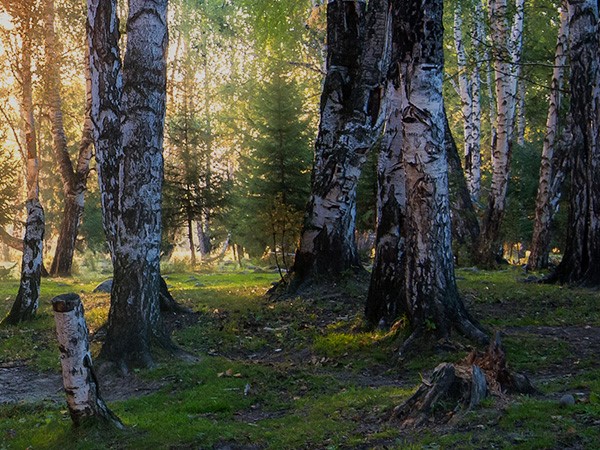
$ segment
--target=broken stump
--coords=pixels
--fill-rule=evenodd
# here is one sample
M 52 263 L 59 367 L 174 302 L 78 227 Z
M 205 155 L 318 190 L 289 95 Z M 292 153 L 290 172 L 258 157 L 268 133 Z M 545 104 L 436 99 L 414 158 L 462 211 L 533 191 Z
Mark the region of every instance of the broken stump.
M 485 353 L 474 351 L 463 361 L 457 364 L 443 363 L 434 368 L 430 381 L 424 380 L 416 392 L 405 402 L 394 409 L 392 416 L 401 420 L 401 426 L 413 428 L 419 427 L 431 421 L 444 423 L 448 421 L 458 412 L 462 410 L 469 410 L 477 406 L 488 394 L 502 396 L 507 393 L 534 394 L 538 392 L 532 385 L 525 375 L 513 372 L 507 366 L 505 352 L 502 346 L 498 332 Z
M 66 395 L 69 412 L 75 426 L 90 422 L 105 423 L 123 429 L 123 425 L 119 418 L 110 410 L 100 396 L 99 387 L 93 368 L 91 353 L 89 349 L 88 331 L 84 315 L 84 307 L 78 294 L 65 294 L 55 297 L 52 301 L 59 345 L 62 371 L 63 384 Z

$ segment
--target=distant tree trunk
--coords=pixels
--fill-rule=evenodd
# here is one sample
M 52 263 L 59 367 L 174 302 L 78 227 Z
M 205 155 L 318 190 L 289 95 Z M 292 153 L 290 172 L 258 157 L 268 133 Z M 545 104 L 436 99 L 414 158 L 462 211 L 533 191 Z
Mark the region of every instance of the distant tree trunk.
M 522 17 L 523 0 L 517 0 L 517 11 L 512 29 L 508 26 L 507 0 L 490 0 L 489 4 L 491 28 L 491 37 L 494 47 L 493 63 L 495 75 L 496 109 L 495 140 L 492 144 L 492 182 L 488 205 L 484 215 L 482 231 L 480 236 L 478 252 L 478 263 L 485 267 L 493 267 L 502 256 L 501 252 L 500 231 L 506 207 L 506 198 L 508 187 L 515 113 L 518 68 L 520 64 L 523 22 Z
M 17 296 L 8 315 L 2 323 L 13 324 L 32 319 L 37 310 L 39 301 L 42 265 L 44 230 L 45 226 L 44 211 L 39 200 L 39 165 L 36 142 L 36 135 L 33 105 L 31 60 L 32 50 L 31 35 L 26 31 L 30 28 L 23 26 L 21 36 L 22 43 L 21 56 L 21 80 L 22 84 L 21 101 L 21 111 L 25 146 L 24 151 L 26 167 L 27 197 L 26 203 L 27 217 L 23 242 L 23 249 L 20 284 Z
M 212 249 L 210 231 L 208 227 L 208 221 L 200 220 L 197 223 L 197 230 L 199 242 L 198 246 L 200 254 L 203 259 L 207 257 L 211 253 Z
M 400 312 L 406 314 L 414 331 L 412 336 L 403 344 L 403 351 L 418 337 L 434 332 L 437 338 L 447 338 L 453 328 L 481 343 L 488 341 L 487 337 L 470 317 L 458 293 L 455 280 L 451 243 L 451 233 L 447 159 L 444 139 L 446 126 L 442 93 L 443 65 L 443 28 L 442 24 L 443 4 L 442 0 L 402 0 L 395 5 L 394 18 L 394 36 L 398 45 L 398 54 L 393 57 L 399 70 L 393 82 L 400 95 L 405 95 L 401 117 L 402 121 L 401 160 L 405 176 L 406 208 L 406 220 L 402 232 L 405 247 L 404 286 Z
M 479 200 L 481 185 L 481 117 L 480 94 L 481 80 L 480 75 L 481 57 L 479 48 L 482 44 L 481 40 L 483 37 L 481 20 L 483 20 L 480 1 L 475 1 L 476 21 L 474 34 L 472 38 L 475 56 L 475 62 L 470 77 L 467 64 L 467 56 L 463 36 L 462 10 L 459 3 L 457 5 L 454 17 L 454 36 L 458 62 L 458 69 L 459 89 L 462 107 L 464 139 L 464 152 L 465 170 L 469 192 L 474 202 Z
M 551 235 L 551 227 L 554 216 L 558 209 L 558 204 L 560 197 L 560 188 L 566 174 L 563 166 L 566 154 L 564 150 L 558 154 L 555 149 L 560 131 L 560 117 L 561 93 L 563 85 L 564 68 L 567 64 L 568 30 L 568 7 L 565 0 L 560 11 L 560 24 L 556 49 L 545 136 L 542 153 L 539 182 L 536 201 L 536 210 L 531 250 L 527 265 L 529 269 L 536 270 L 547 268 Z
M 387 65 L 390 38 L 389 31 L 389 11 L 388 0 L 374 0 L 370 2 L 365 18 L 365 0 L 348 1 L 329 0 L 327 15 L 328 41 L 327 71 L 321 99 L 321 120 L 315 149 L 316 155 L 313 169 L 311 193 L 300 243 L 293 269 L 292 285 L 297 286 L 309 277 L 318 276 L 338 276 L 346 270 L 361 267 L 355 240 L 356 192 L 357 183 L 367 154 L 380 134 L 384 111 L 383 80 Z
M 188 214 L 187 220 L 187 224 L 188 240 L 190 249 L 191 261 L 191 265 L 194 266 L 196 265 L 196 252 L 193 234 L 193 220 L 191 216 L 191 214 Z
M 401 160 L 403 130 L 402 125 L 403 93 L 390 82 L 386 91 L 389 101 L 389 116 L 378 162 L 377 233 L 375 248 L 375 256 L 366 304 L 365 312 L 366 318 L 373 327 L 382 321 L 389 326 L 397 319 L 402 309 L 401 303 L 403 298 L 402 292 L 404 288 L 404 242 L 403 233 L 406 203 L 405 178 Z
M 457 147 L 448 122 L 446 113 L 444 110 L 445 124 L 445 146 L 448 163 L 448 171 L 449 193 L 453 243 L 466 246 L 471 257 L 474 256 L 476 249 L 476 244 L 479 237 L 480 229 L 477 215 L 473 204 L 472 199 L 461 163 Z
M 119 50 L 119 29 L 116 11 L 116 0 L 88 0 L 88 29 L 92 83 L 92 114 L 102 196 L 104 224 L 113 260 L 114 276 L 106 340 L 101 351 L 101 357 L 114 362 L 124 371 L 133 366 L 152 366 L 151 344 L 156 343 L 168 348 L 173 348 L 161 321 L 159 298 L 160 287 L 161 193 L 163 170 L 162 152 L 165 110 L 167 30 L 166 14 L 167 0 L 159 0 L 151 3 L 143 0 L 130 0 L 129 7 L 127 46 L 122 77 Z
M 561 283 L 573 283 L 588 286 L 600 286 L 600 194 L 600 116 L 600 58 L 598 4 L 597 0 L 568 0 L 571 68 L 570 78 L 571 94 L 571 114 L 573 121 L 573 133 L 575 141 L 583 144 L 572 147 L 571 188 L 570 207 L 566 246 L 562 261 L 551 278 Z
M 86 112 L 83 131 L 78 154 L 77 167 L 74 169 L 69 152 L 63 122 L 61 93 L 60 64 L 57 54 L 59 50 L 54 27 L 55 18 L 54 1 L 48 0 L 46 7 L 45 40 L 46 66 L 45 75 L 55 159 L 57 163 L 63 184 L 64 206 L 55 255 L 50 270 L 50 276 L 70 276 L 75 246 L 84 205 L 84 197 L 87 187 L 87 181 L 92 153 L 92 125 L 89 117 L 90 103 L 91 99 L 89 93 L 89 76 L 86 77 Z

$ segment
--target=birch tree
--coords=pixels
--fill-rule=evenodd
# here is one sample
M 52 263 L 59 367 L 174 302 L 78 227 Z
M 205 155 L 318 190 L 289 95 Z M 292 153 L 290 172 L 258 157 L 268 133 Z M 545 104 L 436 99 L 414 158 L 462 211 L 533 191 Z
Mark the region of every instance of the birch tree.
M 45 27 L 45 42 L 46 64 L 45 70 L 46 84 L 46 90 L 51 128 L 54 154 L 63 185 L 64 206 L 55 255 L 49 273 L 54 276 L 71 276 L 73 256 L 84 206 L 85 195 L 93 150 L 92 125 L 89 115 L 90 103 L 89 89 L 90 79 L 86 76 L 86 110 L 82 135 L 78 150 L 78 155 L 74 165 L 69 153 L 68 144 L 63 122 L 59 52 L 60 46 L 55 34 L 55 13 L 54 0 L 46 0 Z
M 403 345 L 403 350 L 409 347 L 414 340 L 432 332 L 439 338 L 448 338 L 453 327 L 478 342 L 487 342 L 487 337 L 469 315 L 458 293 L 455 280 L 451 243 L 450 209 L 448 179 L 448 164 L 445 145 L 446 123 L 442 92 L 444 58 L 443 51 L 442 0 L 403 0 L 396 3 L 394 9 L 394 38 L 398 48 L 391 66 L 399 69 L 394 73 L 395 101 L 400 102 L 402 137 L 394 142 L 402 147 L 398 153 L 404 178 L 405 206 L 405 220 L 401 231 L 405 252 L 405 262 L 401 263 L 403 283 L 398 312 L 406 314 L 414 333 Z M 375 277 L 370 283 L 378 282 Z
M 524 0 L 516 0 L 516 12 L 511 25 L 509 25 L 507 0 L 489 0 L 489 9 L 491 33 L 491 39 L 493 43 L 493 60 L 495 83 L 496 110 L 495 119 L 495 139 L 492 143 L 492 181 L 488 204 L 484 217 L 478 252 L 479 263 L 484 266 L 493 266 L 501 256 L 500 230 L 505 211 L 509 177 L 515 119 L 516 100 L 522 48 L 522 40 Z
M 560 111 L 562 99 L 563 80 L 567 59 L 568 37 L 569 33 L 568 24 L 568 9 L 567 2 L 563 1 L 560 10 L 560 23 L 554 61 L 546 129 L 542 152 L 539 182 L 536 200 L 536 206 L 534 227 L 529 259 L 527 264 L 529 269 L 536 270 L 547 268 L 551 233 L 551 225 L 558 208 L 561 192 L 561 186 L 566 174 L 564 164 L 567 160 L 564 149 L 557 149 L 560 140 L 561 128 L 565 128 L 560 119 Z
M 600 198 L 598 194 L 600 190 L 600 53 L 598 4 L 596 0 L 568 0 L 571 104 L 570 111 L 573 121 L 572 129 L 574 142 L 571 155 L 571 193 L 566 246 L 563 258 L 551 279 L 563 283 L 573 283 L 596 287 L 600 285 Z
M 473 58 L 472 69 L 469 68 L 463 29 L 463 12 L 459 1 L 454 12 L 454 38 L 457 55 L 459 90 L 463 120 L 465 172 L 468 188 L 474 202 L 479 200 L 481 185 L 481 72 L 482 59 L 481 50 L 484 40 L 482 7 L 480 0 L 476 0 L 473 4 L 475 14 L 472 40 Z
M 101 357 L 114 362 L 123 370 L 133 366 L 149 366 L 153 364 L 151 345 L 156 344 L 171 348 L 171 344 L 162 325 L 159 304 L 160 274 L 159 262 L 161 234 L 161 188 L 163 173 L 162 153 L 166 89 L 166 54 L 168 41 L 166 19 L 167 0 L 152 1 L 129 0 L 128 32 L 125 58 L 122 64 L 119 51 L 119 25 L 116 0 L 89 0 L 87 22 L 92 101 L 91 113 L 102 197 L 104 227 L 111 252 L 114 274 L 106 341 L 101 351 Z
M 21 50 L 18 71 L 20 75 L 20 108 L 22 124 L 23 146 L 22 151 L 26 166 L 26 181 L 27 193 L 26 202 L 27 216 L 23 241 L 23 249 L 20 284 L 17 296 L 8 315 L 4 318 L 3 323 L 14 324 L 33 318 L 37 310 L 39 301 L 42 265 L 43 243 L 45 224 L 44 211 L 39 198 L 39 169 L 33 99 L 32 57 L 33 49 L 33 31 L 37 25 L 38 4 L 34 2 L 15 3 L 7 1 L 1 3 L 6 11 L 10 13 L 17 27 L 21 44 Z
M 372 0 L 367 9 L 365 0 L 344 1 L 340 0 L 330 0 L 327 9 L 327 70 L 321 100 L 321 118 L 315 149 L 315 160 L 313 168 L 311 192 L 300 242 L 293 268 L 292 286 L 296 287 L 308 278 L 315 276 L 339 276 L 343 271 L 361 266 L 355 241 L 356 187 L 367 152 L 371 149 L 380 133 L 385 108 L 383 92 L 383 80 L 387 66 L 390 39 L 389 30 L 390 25 L 388 0 Z

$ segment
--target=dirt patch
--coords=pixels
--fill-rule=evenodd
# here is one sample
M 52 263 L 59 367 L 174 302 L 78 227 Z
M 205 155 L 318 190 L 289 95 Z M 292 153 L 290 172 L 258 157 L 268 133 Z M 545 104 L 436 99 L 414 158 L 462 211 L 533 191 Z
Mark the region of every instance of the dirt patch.
M 42 401 L 63 402 L 65 398 L 60 374 L 51 372 L 38 372 L 23 364 L 0 365 L 0 404 L 29 403 L 34 403 Z M 150 394 L 163 386 L 165 382 L 155 381 L 146 381 L 133 374 L 126 376 L 119 376 L 111 374 L 100 377 L 100 388 L 101 394 L 106 401 L 112 402 Z
M 8 365 L 0 366 L 0 404 L 17 403 L 22 402 L 31 403 L 46 400 L 59 402 L 63 397 L 62 382 L 61 378 L 58 374 L 50 372 L 42 373 L 34 371 L 24 364 L 15 363 Z

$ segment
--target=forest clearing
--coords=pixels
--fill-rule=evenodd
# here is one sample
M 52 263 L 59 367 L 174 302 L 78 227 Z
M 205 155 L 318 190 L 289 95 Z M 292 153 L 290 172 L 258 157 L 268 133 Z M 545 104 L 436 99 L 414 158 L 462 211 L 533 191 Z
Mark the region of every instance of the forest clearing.
M 600 449 L 600 0 L 0 0 L 0 449 L 194 448 L 227 449 L 477 448 Z
M 459 287 L 475 313 L 489 330 L 502 330 L 510 367 L 529 375 L 540 395 L 489 397 L 473 411 L 458 411 L 449 423 L 435 423 L 421 430 L 404 429 L 391 417 L 393 408 L 407 398 L 440 361 L 457 362 L 467 354 L 470 344 L 461 340 L 453 341 L 454 348 L 431 348 L 404 362 L 396 357 L 405 328 L 394 332 L 366 331 L 362 308 L 365 285 L 351 278 L 341 282 L 340 289 L 316 291 L 301 298 L 272 302 L 262 296 L 278 275 L 247 270 L 210 273 L 177 273 L 165 275 L 175 298 L 194 311 L 194 315 L 174 315 L 168 319 L 176 343 L 199 357 L 198 362 L 178 362 L 162 357 L 155 368 L 136 371 L 123 378 L 112 374 L 101 380 L 103 396 L 127 427 L 125 431 L 91 428 L 73 429 L 66 407 L 60 379 L 59 356 L 49 301 L 53 295 L 67 291 L 82 292 L 90 331 L 95 332 L 107 316 L 108 294 L 91 293 L 101 279 L 44 281 L 39 318 L 20 329 L 1 329 L 0 383 L 10 381 L 9 373 L 18 375 L 0 395 L 0 448 L 174 448 L 240 449 L 351 448 L 457 448 L 592 449 L 600 446 L 600 295 L 596 292 L 525 283 L 522 270 L 514 268 L 492 273 L 468 269 L 458 271 Z M 10 305 L 6 299 L 17 282 L 4 281 L 0 284 L 3 314 Z M 575 405 L 561 405 L 561 398 L 568 394 L 575 396 Z

